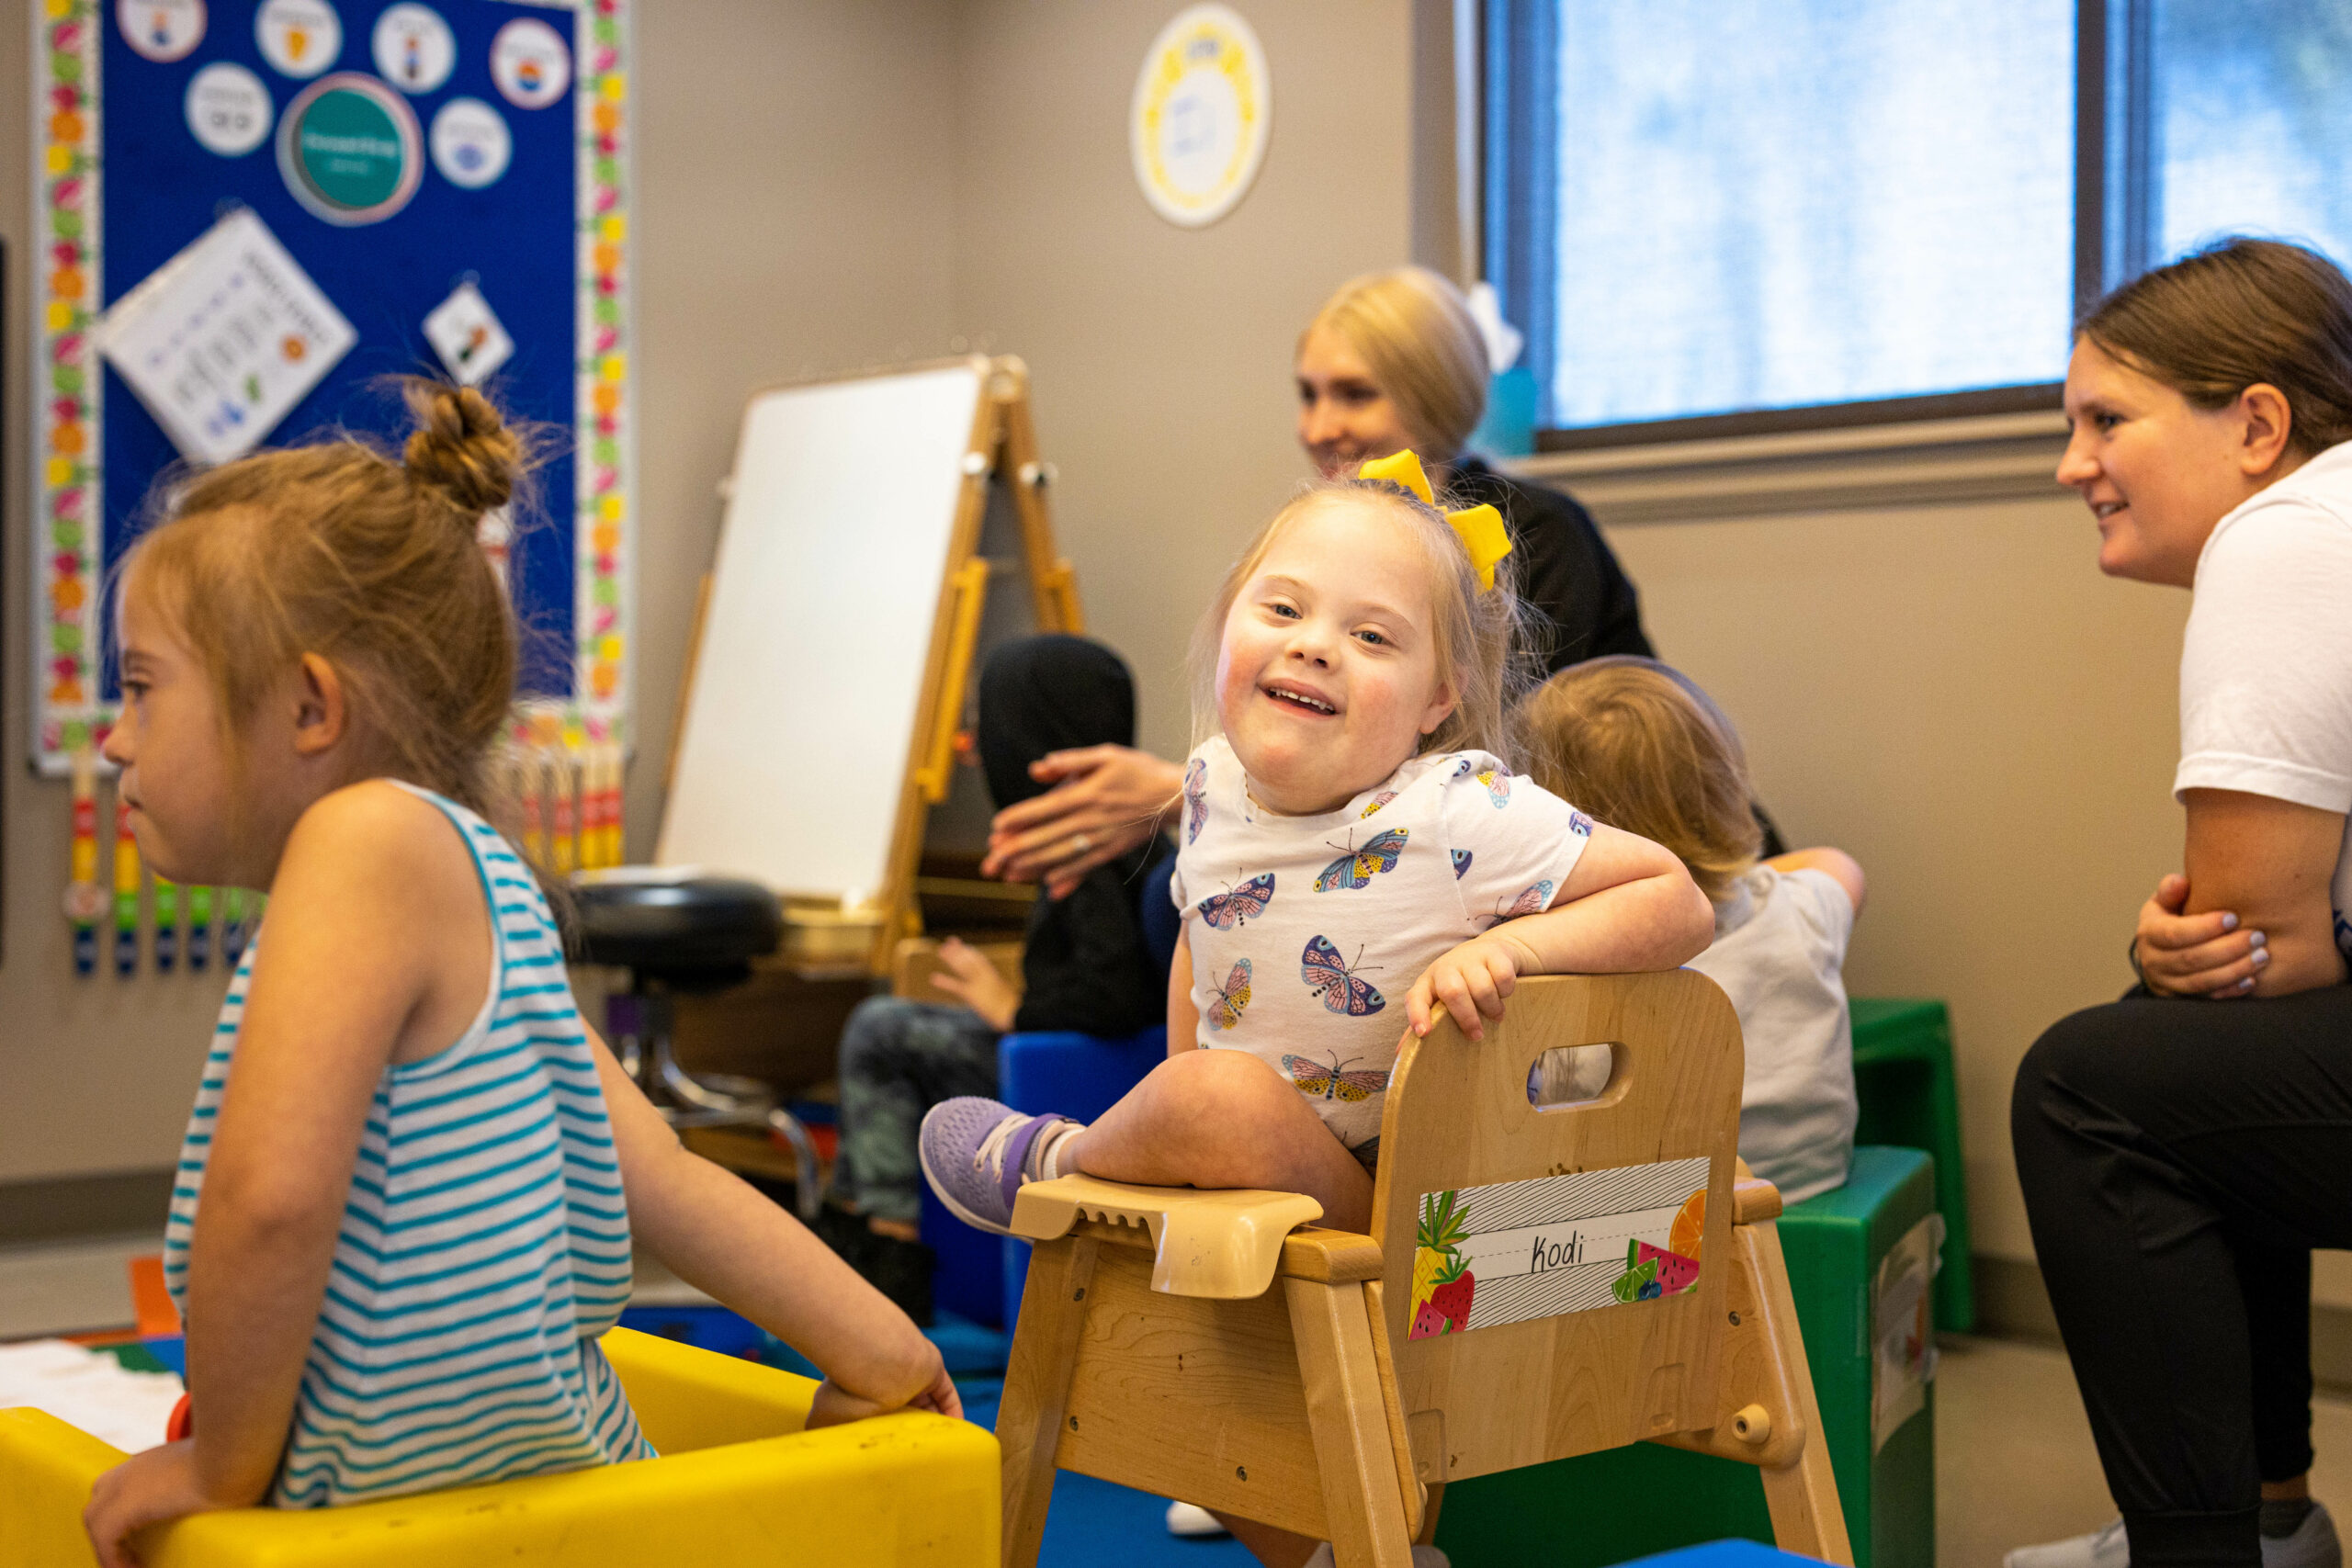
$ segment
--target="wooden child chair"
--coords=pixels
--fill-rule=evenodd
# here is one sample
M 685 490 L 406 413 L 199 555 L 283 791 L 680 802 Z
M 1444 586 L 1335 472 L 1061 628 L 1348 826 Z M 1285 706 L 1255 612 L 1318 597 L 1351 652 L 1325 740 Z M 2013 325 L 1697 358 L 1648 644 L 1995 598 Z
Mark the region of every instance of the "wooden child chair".
M 1035 1243 L 1001 1410 L 1005 1568 L 1035 1563 L 1056 1469 L 1075 1471 L 1333 1541 L 1341 1568 L 1408 1568 L 1411 1541 L 1430 1539 L 1444 1483 L 1651 1439 L 1758 1465 L 1780 1546 L 1848 1566 L 1852 1561 L 1774 1224 L 1780 1195 L 1736 1161 L 1743 1050 L 1734 1010 L 1712 981 L 1686 970 L 1640 976 L 1548 977 L 1523 982 L 1485 1043 L 1472 1043 L 1449 1021 L 1403 1044 L 1385 1106 L 1370 1236 L 1314 1227 L 1320 1205 L 1301 1194 L 1140 1188 L 1073 1176 L 1023 1188 L 1012 1228 Z M 1591 1100 L 1539 1110 L 1532 1071 L 1549 1048 L 1607 1045 L 1607 1082 Z M 1561 1531 L 1589 1509 L 1673 1508 L 1672 1497 L 1563 1498 Z

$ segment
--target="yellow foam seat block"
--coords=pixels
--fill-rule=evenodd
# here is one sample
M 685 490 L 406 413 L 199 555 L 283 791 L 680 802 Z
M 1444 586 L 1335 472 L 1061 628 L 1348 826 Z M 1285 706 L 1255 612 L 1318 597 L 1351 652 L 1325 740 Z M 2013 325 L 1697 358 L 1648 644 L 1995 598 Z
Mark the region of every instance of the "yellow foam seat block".
M 140 1541 L 147 1568 L 759 1568 L 804 1562 L 852 1568 L 994 1568 L 1000 1541 L 1000 1457 L 996 1438 L 974 1424 L 914 1412 L 809 1432 L 801 1429 L 817 1385 L 807 1378 L 616 1328 L 602 1341 L 659 1460 L 469 1487 L 330 1509 L 246 1509 L 195 1516 L 153 1532 Z M 95 1477 L 124 1458 L 119 1450 L 38 1410 L 0 1410 L 0 1562 L 10 1568 L 93 1568 L 79 1518 Z

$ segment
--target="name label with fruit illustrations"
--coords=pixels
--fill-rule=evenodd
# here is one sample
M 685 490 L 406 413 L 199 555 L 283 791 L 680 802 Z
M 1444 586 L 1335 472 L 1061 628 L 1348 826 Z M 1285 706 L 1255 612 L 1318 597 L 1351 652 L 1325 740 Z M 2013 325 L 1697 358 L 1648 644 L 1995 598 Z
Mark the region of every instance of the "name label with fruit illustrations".
M 1676 1295 L 1695 1288 L 1699 1276 L 1709 1160 L 1696 1157 L 1422 1194 L 1419 1210 L 1408 1339 L 1415 1340 Z

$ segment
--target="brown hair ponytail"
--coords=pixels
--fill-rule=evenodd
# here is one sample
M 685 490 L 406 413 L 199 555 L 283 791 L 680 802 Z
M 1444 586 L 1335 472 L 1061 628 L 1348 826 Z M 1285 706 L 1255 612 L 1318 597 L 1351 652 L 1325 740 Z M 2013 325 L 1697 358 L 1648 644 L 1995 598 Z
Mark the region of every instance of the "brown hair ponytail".
M 401 389 L 416 424 L 400 461 L 356 436 L 258 453 L 194 476 L 167 498 L 166 519 L 139 543 L 125 565 L 203 660 L 230 724 L 239 724 L 304 652 L 324 657 L 343 680 L 357 730 L 381 769 L 489 814 L 488 757 L 510 713 L 517 661 L 514 621 L 501 585 L 477 541 L 481 515 L 513 500 L 530 465 L 529 444 L 479 391 L 413 378 Z
M 402 464 L 412 482 L 441 491 L 464 516 L 474 518 L 509 503 L 526 468 L 525 446 L 493 405 L 473 388 L 447 388 L 420 378 L 404 384 L 404 397 L 418 426 L 405 443 Z
M 2250 386 L 2263 382 L 2278 389 L 2290 407 L 2290 446 L 2307 457 L 2352 436 L 2352 283 L 2332 262 L 2305 246 L 2235 236 L 2148 273 L 2108 295 L 2080 324 L 2077 333 L 2111 356 L 2171 387 L 2195 407 L 2210 411 L 2228 407 Z

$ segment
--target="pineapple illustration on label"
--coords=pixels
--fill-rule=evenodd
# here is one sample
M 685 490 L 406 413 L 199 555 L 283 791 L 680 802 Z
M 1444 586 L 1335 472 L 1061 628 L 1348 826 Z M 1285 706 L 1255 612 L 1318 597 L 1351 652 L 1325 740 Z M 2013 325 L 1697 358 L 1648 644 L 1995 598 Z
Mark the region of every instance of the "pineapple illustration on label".
M 1411 1321 L 1408 1338 L 1417 1339 L 1466 1330 L 1476 1282 L 1459 1247 L 1467 1235 L 1467 1208 L 1454 1190 L 1423 1195 L 1417 1229 Z

